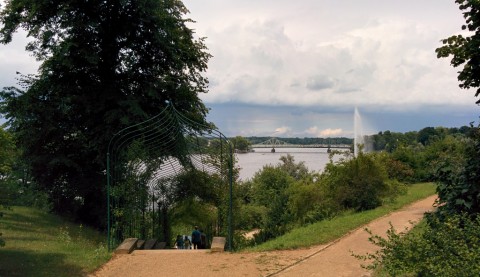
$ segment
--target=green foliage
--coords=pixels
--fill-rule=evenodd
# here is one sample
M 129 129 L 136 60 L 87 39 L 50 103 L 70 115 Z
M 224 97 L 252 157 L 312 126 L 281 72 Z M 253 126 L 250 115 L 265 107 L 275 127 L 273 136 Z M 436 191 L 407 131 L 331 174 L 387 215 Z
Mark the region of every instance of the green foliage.
M 330 218 L 337 214 L 341 209 L 340 205 L 329 198 L 325 187 L 323 183 L 318 181 L 317 182 L 301 180 L 293 183 L 288 189 L 289 199 L 288 207 L 293 216 L 300 225 L 307 224 Z
M 379 268 L 390 276 L 477 276 L 480 271 L 480 218 L 472 219 L 467 214 L 457 214 L 441 220 L 436 215 L 430 215 L 425 226 L 422 231 L 409 234 L 399 233 L 392 227 L 387 231 L 387 239 L 377 235 L 370 236 L 370 241 L 381 248 L 375 252 L 365 255 L 355 255 L 360 259 L 373 261 L 366 267 L 370 269 Z
M 438 192 L 441 205 L 439 208 L 440 212 L 453 213 L 464 212 L 470 214 L 478 214 L 480 211 L 480 175 L 478 170 L 480 167 L 480 128 L 472 128 L 468 139 L 456 140 L 452 138 L 439 145 L 435 149 L 438 157 L 432 161 L 432 166 L 435 176 L 438 181 Z
M 401 182 L 412 183 L 414 180 L 414 173 L 415 175 L 414 167 L 409 164 L 411 163 L 415 164 L 416 159 L 414 154 L 407 150 L 406 148 L 400 147 L 395 150 L 393 154 L 382 153 L 378 153 L 377 157 L 384 166 L 385 166 L 389 179 L 401 181 Z M 399 149 L 405 150 L 401 152 L 409 155 L 397 155 L 401 150 Z
M 335 163 L 331 162 L 326 167 L 323 173 L 309 172 L 303 163 L 295 163 L 293 156 L 287 155 L 280 158 L 281 162 L 275 166 L 264 166 L 250 181 L 240 184 L 237 191 L 239 207 L 235 216 L 238 220 L 236 226 L 242 230 L 257 228 L 261 230 L 255 237 L 255 243 L 261 243 L 282 235 L 297 226 L 303 226 L 331 218 L 346 210 L 353 209 L 358 211 L 376 208 L 386 200 L 393 204 L 395 198 L 406 192 L 406 186 L 394 179 L 388 179 L 388 175 L 384 166 L 388 154 L 369 154 L 361 153 L 356 157 L 349 156 Z
M 268 166 L 264 166 L 262 170 L 256 173 L 252 180 L 254 203 L 266 207 L 266 217 L 264 222 L 262 222 L 262 230 L 260 235 L 264 241 L 282 234 L 286 232 L 288 227 L 287 227 L 290 220 L 290 216 L 288 212 L 288 198 L 287 189 L 294 181 L 294 179 L 279 167 Z
M 322 182 L 326 182 L 329 195 L 338 203 L 343 207 L 348 209 L 352 208 L 356 210 L 365 210 L 372 209 L 378 206 L 382 203 L 382 198 L 389 194 L 387 182 L 388 177 L 386 170 L 376 157 L 373 155 L 360 152 L 357 157 L 342 160 L 335 164 L 331 163 L 327 165 L 322 176 Z
M 104 225 L 106 211 L 106 193 L 104 184 L 105 154 L 109 140 L 119 130 L 157 115 L 167 100 L 173 102 L 177 110 L 196 122 L 204 123 L 207 111 L 198 94 L 207 92 L 208 80 L 200 75 L 206 70 L 209 56 L 202 38 L 195 40 L 193 30 L 186 26 L 190 20 L 184 18 L 188 11 L 180 1 L 173 0 L 161 1 L 108 1 L 91 3 L 87 1 L 62 1 L 8 0 L 0 13 L 0 43 L 9 43 L 18 28 L 24 28 L 32 39 L 26 48 L 42 63 L 36 75 L 20 77 L 21 88 L 6 88 L 0 93 L 1 103 L 0 112 L 6 115 L 9 125 L 23 151 L 23 160 L 28 161 L 30 172 L 34 180 L 53 202 L 54 212 L 73 215 L 80 220 L 100 226 Z
M 418 132 L 417 137 L 417 141 L 423 145 L 425 146 L 426 145 L 437 139 L 438 139 L 438 135 L 439 135 L 437 131 L 434 127 L 425 127 Z
M 295 164 L 295 160 L 293 156 L 289 154 L 285 155 L 287 156 L 281 156 L 280 159 L 281 163 L 277 166 L 282 170 L 287 171 L 285 172 L 296 180 L 300 180 L 305 179 L 310 177 L 310 174 L 308 169 L 303 161 Z
M 14 144 L 12 136 L 0 126 L 0 220 L 3 216 L 3 209 L 9 205 L 12 201 L 14 192 L 9 185 L 9 176 L 12 170 L 12 166 L 14 162 L 15 156 Z M 0 228 L 0 247 L 5 246 L 5 241 L 2 237 L 2 233 Z
M 261 244 L 255 245 L 253 250 L 258 251 L 265 251 L 277 249 L 292 249 L 302 247 L 309 247 L 315 245 L 324 244 L 341 237 L 351 231 L 360 227 L 377 218 L 385 215 L 404 206 L 434 194 L 436 186 L 432 183 L 419 183 L 408 185 L 406 193 L 401 195 L 392 202 L 386 202 L 382 206 L 372 210 L 358 212 L 346 211 L 338 211 L 336 216 L 328 220 L 323 220 L 303 226 L 294 228 L 285 234 L 281 236 Z
M 400 133 L 388 131 L 381 132 L 366 138 L 373 143 L 373 149 L 376 151 L 385 151 L 393 153 L 399 148 L 410 149 L 416 152 L 421 151 L 423 146 L 425 146 L 435 141 L 444 139 L 447 135 L 460 136 L 466 136 L 470 131 L 471 127 L 463 126 L 459 128 L 430 127 L 426 127 L 418 131 L 412 131 L 404 133 Z
M 462 30 L 468 30 L 468 36 L 458 35 L 454 35 L 442 40 L 443 46 L 436 49 L 437 57 L 440 58 L 446 58 L 451 56 L 451 65 L 454 67 L 464 66 L 458 73 L 458 79 L 460 82 L 460 88 L 466 89 L 473 88 L 478 88 L 474 96 L 478 97 L 480 93 L 480 68 L 479 64 L 480 60 L 480 2 L 473 0 L 456 0 L 455 2 L 459 5 L 459 9 L 461 10 L 466 21 L 466 24 L 462 25 Z M 480 100 L 477 100 L 476 104 L 480 104 Z
M 234 149 L 242 152 L 246 152 L 248 151 L 251 144 L 250 141 L 245 138 L 241 136 L 236 136 L 235 138 L 231 138 L 230 140 L 233 144 L 234 145 Z
M 265 206 L 252 204 L 246 204 L 242 205 L 238 205 L 238 209 L 235 213 L 234 217 L 235 223 L 235 229 L 242 230 L 250 230 L 263 227 L 261 225 L 266 219 L 267 213 L 267 209 Z
M 0 125 L 0 180 L 5 179 L 8 174 L 12 171 L 12 167 L 15 161 L 16 154 L 14 141 L 12 135 L 8 132 Z
M 394 132 L 388 130 L 383 132 L 379 132 L 379 134 L 373 135 L 373 147 L 375 151 L 386 150 L 387 152 L 391 152 L 393 151 L 401 144 L 404 137 L 403 134 Z

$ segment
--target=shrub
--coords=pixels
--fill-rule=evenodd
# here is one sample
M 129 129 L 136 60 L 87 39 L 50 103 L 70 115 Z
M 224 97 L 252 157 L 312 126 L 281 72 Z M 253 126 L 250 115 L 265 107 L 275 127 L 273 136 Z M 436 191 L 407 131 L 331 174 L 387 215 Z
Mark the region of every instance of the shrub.
M 373 154 L 366 154 L 360 152 L 358 156 L 350 159 L 345 159 L 335 163 L 329 163 L 326 167 L 321 181 L 326 183 L 330 197 L 337 203 L 346 208 L 352 208 L 356 210 L 365 210 L 372 209 L 378 206 L 382 203 L 382 198 L 386 196 L 390 193 L 388 189 L 389 187 L 387 183 L 388 176 L 385 168 Z
M 471 214 L 476 214 L 480 213 L 480 176 L 479 172 L 480 164 L 480 128 L 472 128 L 468 139 L 450 139 L 437 146 L 438 157 L 432 161 L 432 167 L 437 181 L 439 182 L 437 191 L 440 199 L 440 203 L 445 204 L 440 207 L 441 212 L 453 213 L 464 212 Z
M 292 218 L 288 211 L 288 197 L 287 190 L 290 185 L 295 182 L 295 179 L 279 167 L 268 166 L 264 166 L 262 170 L 256 173 L 252 180 L 252 184 L 254 203 L 266 207 L 266 215 L 261 225 L 262 230 L 260 236 L 264 242 L 265 241 L 283 234 L 287 231 Z
M 373 261 L 370 265 L 364 267 L 371 269 L 380 269 L 390 276 L 477 276 L 480 271 L 480 218 L 472 219 L 466 214 L 451 215 L 441 221 L 435 213 L 428 217 L 426 226 L 423 232 L 405 235 L 398 232 L 392 227 L 387 233 L 387 239 L 373 234 L 370 241 L 381 248 L 376 253 L 364 255 L 353 255 L 358 258 Z
M 308 182 L 294 182 L 289 188 L 287 192 L 289 196 L 288 205 L 290 211 L 297 224 L 301 225 L 314 222 L 328 218 L 335 214 L 341 207 L 328 198 L 322 183 L 320 182 L 306 181 Z
M 235 214 L 234 219 L 235 217 L 235 225 L 237 229 L 244 230 L 249 230 L 261 227 L 261 223 L 265 221 L 267 211 L 265 206 L 256 205 L 252 204 L 245 204 L 243 205 L 239 205 L 236 207 Z

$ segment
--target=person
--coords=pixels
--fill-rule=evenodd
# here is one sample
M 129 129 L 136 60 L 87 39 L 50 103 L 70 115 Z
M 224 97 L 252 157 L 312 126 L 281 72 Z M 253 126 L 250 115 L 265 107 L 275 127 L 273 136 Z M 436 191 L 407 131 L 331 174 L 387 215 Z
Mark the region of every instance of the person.
M 175 242 L 176 247 L 177 245 L 177 249 L 184 249 L 184 245 L 183 236 L 179 235 L 178 234 Z
M 201 236 L 200 234 L 201 240 L 200 245 L 200 249 L 206 249 L 207 244 L 207 240 L 206 235 L 203 231 L 204 230 L 200 230 Z
M 192 233 L 192 241 L 191 241 L 193 245 L 193 249 L 199 249 L 199 247 L 201 243 L 201 234 L 199 230 L 198 231 L 198 226 L 196 226 L 195 225 L 194 230 Z
M 191 242 L 188 236 L 185 236 L 184 241 L 184 249 L 191 249 Z

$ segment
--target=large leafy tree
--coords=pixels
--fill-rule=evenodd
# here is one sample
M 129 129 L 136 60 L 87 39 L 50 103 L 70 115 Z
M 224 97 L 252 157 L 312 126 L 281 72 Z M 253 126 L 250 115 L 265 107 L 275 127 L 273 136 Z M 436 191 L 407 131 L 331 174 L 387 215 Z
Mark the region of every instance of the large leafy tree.
M 207 91 L 208 80 L 200 75 L 206 70 L 209 57 L 202 39 L 194 39 L 194 33 L 186 24 L 192 20 L 184 19 L 188 11 L 180 0 L 117 0 L 95 1 L 81 0 L 49 1 L 27 0 L 8 0 L 0 13 L 0 43 L 10 43 L 14 32 L 19 28 L 25 29 L 34 40 L 25 47 L 42 63 L 37 75 L 20 77 L 22 88 L 4 88 L 0 95 L 3 100 L 1 108 L 24 151 L 24 156 L 30 163 L 33 176 L 40 186 L 48 192 L 57 212 L 69 213 L 100 226 L 105 218 L 105 158 L 108 142 L 114 133 L 124 127 L 144 120 L 158 113 L 170 101 L 174 103 L 177 110 L 197 121 L 204 122 L 207 110 L 198 95 Z
M 437 57 L 452 57 L 451 61 L 451 65 L 455 67 L 462 66 L 463 64 L 463 69 L 458 72 L 458 79 L 460 82 L 460 87 L 466 89 L 473 88 L 477 88 L 475 95 L 477 98 L 480 94 L 480 1 L 476 0 L 458 0 L 454 1 L 459 5 L 460 10 L 462 10 L 466 23 L 462 26 L 462 30 L 469 30 L 468 36 L 461 35 L 454 35 L 448 38 L 442 40 L 443 46 L 436 49 Z M 475 103 L 480 104 L 480 99 Z
M 460 212 L 466 212 L 472 214 L 478 214 L 480 211 L 480 176 L 479 172 L 480 160 L 480 142 L 479 127 L 472 127 L 468 133 L 469 140 L 463 155 L 464 159 L 460 165 L 458 160 L 445 159 L 438 163 L 438 168 L 437 173 L 440 184 L 438 188 L 440 202 L 446 204 L 441 208 L 449 211 Z M 443 46 L 436 49 L 437 57 L 452 57 L 451 62 L 452 66 L 457 67 L 463 65 L 463 69 L 459 71 L 458 78 L 460 82 L 460 87 L 465 89 L 476 88 L 475 96 L 479 98 L 480 92 L 480 1 L 474 0 L 455 0 L 461 10 L 466 21 L 461 30 L 468 30 L 468 35 L 455 35 L 443 40 Z M 480 100 L 477 100 L 476 104 L 480 104 Z

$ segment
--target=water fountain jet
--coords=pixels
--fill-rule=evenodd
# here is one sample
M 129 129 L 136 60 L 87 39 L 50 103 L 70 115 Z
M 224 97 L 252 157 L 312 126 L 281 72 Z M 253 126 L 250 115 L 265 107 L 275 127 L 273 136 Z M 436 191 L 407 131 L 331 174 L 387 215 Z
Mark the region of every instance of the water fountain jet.
M 354 116 L 354 157 L 357 157 L 359 152 L 360 151 L 359 146 L 364 145 L 365 141 L 364 140 L 363 130 L 361 117 L 357 107 L 355 107 Z

